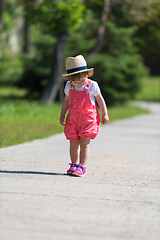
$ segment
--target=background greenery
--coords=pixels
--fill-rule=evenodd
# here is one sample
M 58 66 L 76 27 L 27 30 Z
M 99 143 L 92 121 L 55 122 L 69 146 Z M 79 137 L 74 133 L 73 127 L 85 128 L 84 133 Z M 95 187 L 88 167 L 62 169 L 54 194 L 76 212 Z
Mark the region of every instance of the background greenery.
M 109 105 L 121 103 L 134 98 L 136 93 L 141 89 L 142 85 L 141 79 L 150 75 L 160 75 L 159 63 L 160 55 L 160 4 L 155 0 L 151 1 L 111 0 L 107 0 L 110 4 L 109 11 L 105 24 L 105 29 L 102 42 L 100 43 L 97 36 L 101 20 L 103 10 L 106 0 L 89 0 L 85 1 L 81 0 L 70 0 L 66 1 L 32 0 L 25 1 L 19 0 L 0 0 L 1 5 L 0 18 L 1 45 L 0 48 L 0 86 L 16 86 L 27 89 L 27 98 L 40 99 L 49 81 L 56 81 L 56 75 L 53 79 L 49 79 L 54 71 L 54 67 L 57 62 L 55 55 L 61 50 L 57 50 L 57 45 L 61 37 L 65 35 L 63 58 L 63 69 L 65 69 L 65 58 L 68 56 L 73 56 L 81 54 L 87 57 L 98 43 L 99 50 L 88 62 L 88 66 L 95 68 L 94 80 L 98 81 L 105 99 Z M 59 99 L 59 95 L 57 91 L 57 100 Z M 53 87 L 54 83 L 50 86 Z
M 16 100 L 15 102 L 7 101 L 0 102 L 0 147 L 5 147 L 29 141 L 40 138 L 44 138 L 58 133 L 63 132 L 63 126 L 59 122 L 59 117 L 61 108 L 61 104 L 56 104 L 48 106 L 39 103 L 34 101 L 29 102 L 25 100 L 23 101 Z M 136 115 L 143 114 L 149 112 L 147 110 L 136 107 L 129 104 L 126 104 L 115 107 L 109 107 L 108 109 L 110 118 L 110 122 L 120 119 L 125 118 L 132 117 Z
M 65 61 L 66 57 L 81 54 L 88 60 L 88 67 L 94 67 L 95 72 L 92 78 L 98 82 L 109 109 L 110 120 L 112 121 L 120 118 L 128 117 L 147 112 L 127 104 L 128 100 L 139 100 L 160 101 L 160 70 L 159 66 L 160 52 L 160 4 L 155 0 L 136 1 L 128 0 L 70 0 L 66 1 L 35 0 L 0 0 L 0 147 L 3 147 L 32 140 L 36 138 L 42 138 L 63 131 L 63 127 L 59 123 L 60 102 L 63 98 L 64 80 L 59 86 L 59 90 L 56 94 L 56 99 L 51 99 L 50 106 L 46 105 L 47 102 L 42 104 L 42 97 L 48 85 L 50 90 L 55 86 L 57 79 L 59 82 L 59 77 L 56 72 L 59 66 L 62 74 L 65 70 Z M 106 17 L 103 23 L 102 18 L 106 3 L 109 4 L 109 12 L 105 11 Z M 62 56 L 59 64 L 56 56 Z M 103 33 L 100 39 L 99 34 L 101 30 Z M 99 27 L 103 25 L 104 32 Z M 92 54 L 92 58 L 88 57 Z
M 59 116 L 61 108 L 61 104 L 57 103 L 53 105 L 48 106 L 41 104 L 37 101 L 22 99 L 26 92 L 25 88 L 20 90 L 16 87 L 4 87 L 0 89 L 0 95 L 1 99 L 0 104 L 0 147 L 6 147 L 12 145 L 21 143 L 39 138 L 44 138 L 57 133 L 63 132 L 63 126 L 59 124 Z M 108 107 L 110 122 L 120 119 L 136 116 L 136 115 L 148 113 L 148 111 L 131 105 L 132 104 L 125 104 L 121 105 Z M 139 92 L 136 98 L 139 100 L 160 100 L 156 97 L 159 96 L 159 81 L 160 79 L 156 78 L 150 79 L 143 79 L 143 91 Z
M 156 77 L 148 77 L 144 78 L 140 81 L 142 81 L 142 87 L 140 91 L 135 95 L 135 99 L 137 100 L 152 101 L 159 102 L 160 100 L 160 75 L 158 78 L 158 76 Z

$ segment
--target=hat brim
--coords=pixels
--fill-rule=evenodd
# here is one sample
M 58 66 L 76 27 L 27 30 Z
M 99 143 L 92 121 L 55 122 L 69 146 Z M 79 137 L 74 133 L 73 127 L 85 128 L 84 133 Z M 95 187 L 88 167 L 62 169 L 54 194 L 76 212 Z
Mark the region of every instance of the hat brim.
M 86 72 L 90 70 L 93 70 L 95 68 L 90 68 L 92 69 L 89 69 L 78 71 L 68 74 L 64 74 L 61 76 L 65 76 L 63 77 L 72 75 L 82 72 Z

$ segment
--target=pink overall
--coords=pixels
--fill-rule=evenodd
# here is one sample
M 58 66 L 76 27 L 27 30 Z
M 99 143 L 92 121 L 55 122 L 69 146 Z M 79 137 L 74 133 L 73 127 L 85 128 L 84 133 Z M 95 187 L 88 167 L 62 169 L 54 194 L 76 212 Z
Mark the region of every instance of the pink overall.
M 71 88 L 69 92 L 69 104 L 68 115 L 66 120 L 66 124 L 64 130 L 65 135 L 68 140 L 79 140 L 82 138 L 89 138 L 94 139 L 97 135 L 99 130 L 100 122 L 100 118 L 98 110 L 96 105 L 92 105 L 90 98 L 89 91 L 89 85 L 91 84 L 91 80 L 88 80 L 88 84 L 84 86 L 84 90 L 82 91 L 76 91 L 74 87 L 75 86 L 71 84 Z

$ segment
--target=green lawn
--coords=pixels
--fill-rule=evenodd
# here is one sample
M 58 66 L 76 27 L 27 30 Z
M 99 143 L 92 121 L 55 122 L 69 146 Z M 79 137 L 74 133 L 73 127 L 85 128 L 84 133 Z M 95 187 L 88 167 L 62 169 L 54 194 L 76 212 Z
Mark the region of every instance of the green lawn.
M 46 106 L 33 101 L 32 102 L 24 100 L 15 100 L 13 101 L 0 101 L 0 147 L 4 147 L 33 140 L 34 139 L 47 137 L 53 134 L 59 133 L 63 131 L 63 127 L 59 124 L 60 104 L 55 104 L 52 106 Z
M 160 76 L 158 77 L 147 77 L 143 79 L 142 80 L 142 88 L 140 92 L 136 94 L 135 98 L 136 100 L 153 101 L 160 101 Z
M 0 87 L 0 148 L 9 146 L 29 141 L 40 138 L 44 138 L 58 133 L 63 132 L 63 126 L 59 122 L 59 118 L 61 107 L 61 105 L 57 103 L 49 106 L 47 105 L 41 104 L 37 101 L 33 101 L 25 100 L 24 97 L 27 92 L 25 89 L 20 89 L 12 87 Z M 142 79 L 142 89 L 136 96 L 136 100 L 145 100 L 160 101 L 159 97 L 160 87 L 160 78 L 156 77 L 149 77 L 151 78 Z M 109 107 L 108 109 L 110 120 L 110 122 L 120 119 L 132 117 L 137 115 L 142 114 L 148 113 L 148 111 L 132 105 L 130 104 L 126 104 L 114 107 Z
M 53 105 L 49 106 L 41 104 L 37 101 L 17 100 L 0 100 L 0 148 L 9 146 L 29 141 L 40 138 L 44 138 L 58 133 L 63 132 L 63 126 L 59 122 L 59 118 L 61 107 L 61 105 L 57 103 Z M 110 122 L 119 119 L 131 117 L 136 115 L 141 114 L 147 113 L 147 111 L 138 107 L 133 106 L 126 104 L 121 106 L 108 108 L 109 115 L 110 119 Z

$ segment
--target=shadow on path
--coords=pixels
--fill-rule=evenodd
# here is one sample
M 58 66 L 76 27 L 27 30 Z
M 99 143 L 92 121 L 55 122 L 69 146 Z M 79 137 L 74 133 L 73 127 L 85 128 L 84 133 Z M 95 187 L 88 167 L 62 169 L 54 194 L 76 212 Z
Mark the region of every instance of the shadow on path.
M 28 174 L 43 175 L 63 175 L 61 176 L 65 175 L 64 176 L 68 174 L 62 173 L 57 173 L 43 172 L 28 171 L 10 171 L 4 170 L 2 171 L 1 169 L 0 173 L 4 173 L 15 174 Z

